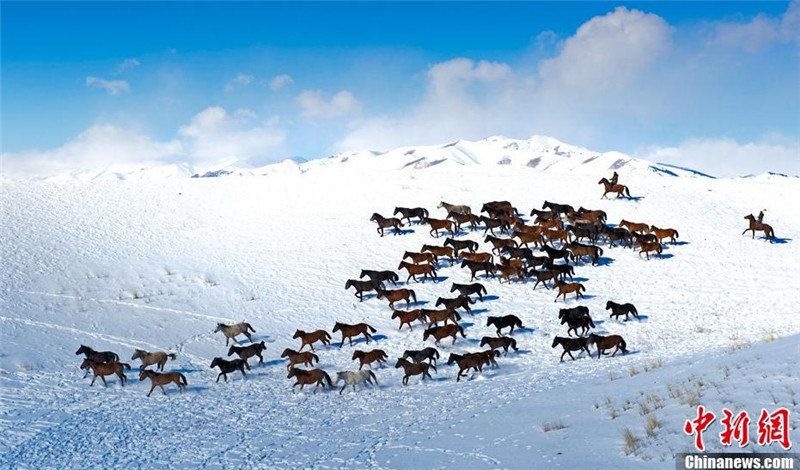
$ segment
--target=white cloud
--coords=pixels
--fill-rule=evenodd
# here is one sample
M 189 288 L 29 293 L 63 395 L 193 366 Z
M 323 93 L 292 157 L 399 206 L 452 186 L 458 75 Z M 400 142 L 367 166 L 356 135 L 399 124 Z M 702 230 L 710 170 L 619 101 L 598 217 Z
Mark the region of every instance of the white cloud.
M 231 80 L 224 86 L 224 91 L 229 92 L 235 91 L 235 90 L 247 87 L 255 82 L 255 76 L 248 74 L 239 73 Z
M 168 141 L 159 141 L 139 132 L 109 124 L 94 125 L 60 147 L 46 150 L 34 150 L 2 154 L 3 171 L 13 174 L 47 176 L 88 169 L 105 168 L 115 171 L 128 171 L 143 167 L 173 162 L 186 162 L 199 165 L 212 165 L 231 160 L 249 160 L 254 163 L 262 163 L 278 155 L 286 139 L 286 132 L 276 126 L 278 119 L 274 116 L 263 122 L 255 112 L 242 108 L 230 114 L 220 107 L 209 107 L 195 115 L 188 124 L 180 128 L 177 135 Z
M 623 88 L 633 81 L 670 48 L 672 29 L 661 17 L 636 10 L 629 10 L 624 7 L 618 7 L 614 11 L 603 16 L 595 17 L 580 26 L 574 35 L 565 40 L 557 57 L 542 62 L 539 73 L 546 85 L 551 84 L 572 89 L 601 90 L 612 88 Z
M 322 91 L 318 90 L 306 90 L 299 95 L 296 100 L 301 109 L 301 115 L 308 118 L 331 118 L 340 117 L 357 113 L 360 109 L 360 103 L 350 91 L 344 90 L 340 91 L 333 96 L 330 100 L 326 100 Z
M 228 160 L 244 160 L 263 161 L 271 156 L 282 146 L 286 139 L 286 134 L 283 130 L 273 127 L 270 122 L 260 122 L 256 113 L 250 110 L 240 109 L 229 115 L 222 107 L 209 107 L 195 115 L 189 124 L 179 129 L 179 135 L 183 138 L 187 153 L 195 163 L 210 164 Z
M 122 93 L 126 93 L 130 91 L 130 87 L 128 82 L 124 80 L 106 80 L 98 77 L 88 76 L 85 81 L 86 85 L 91 88 L 98 88 L 106 90 L 110 95 L 118 95 Z
M 64 172 L 105 167 L 128 169 L 138 166 L 145 166 L 180 156 L 183 152 L 182 142 L 175 140 L 160 142 L 140 133 L 109 124 L 93 125 L 71 141 L 57 148 L 48 150 L 32 150 L 16 153 L 4 153 L 2 157 L 4 170 L 12 174 L 16 173 L 40 176 L 48 176 Z
M 274 77 L 269 83 L 270 88 L 273 90 L 277 90 L 282 88 L 286 86 L 292 85 L 294 82 L 293 78 L 287 74 L 282 74 Z
M 141 65 L 140 61 L 135 58 L 127 58 L 118 64 L 117 68 L 118 72 L 123 72 L 137 67 Z
M 709 45 L 730 47 L 744 50 L 750 52 L 755 52 L 778 43 L 786 43 L 800 40 L 800 2 L 794 1 L 789 6 L 784 14 L 779 17 L 773 17 L 763 14 L 758 14 L 750 20 L 742 22 L 728 21 L 719 21 L 714 23 L 712 29 L 710 37 L 708 41 Z
M 800 175 L 800 142 L 783 139 L 784 141 L 765 140 L 760 142 L 752 142 L 740 143 L 733 139 L 721 138 L 688 139 L 676 147 L 654 147 L 637 152 L 638 156 L 651 161 L 687 167 L 701 171 L 707 171 L 716 176 L 730 177 L 762 173 L 769 171 Z

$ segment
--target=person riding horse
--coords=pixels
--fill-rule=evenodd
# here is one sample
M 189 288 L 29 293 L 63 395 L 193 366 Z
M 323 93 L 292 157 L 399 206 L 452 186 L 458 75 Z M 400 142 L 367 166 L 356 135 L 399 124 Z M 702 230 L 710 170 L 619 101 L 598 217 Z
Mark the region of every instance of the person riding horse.
M 610 183 L 613 185 L 617 184 L 618 180 L 618 175 L 616 171 L 615 170 L 610 180 Z
M 760 211 L 757 217 L 757 221 L 758 223 L 762 223 L 763 222 L 764 212 L 767 209 L 762 209 L 764 210 Z

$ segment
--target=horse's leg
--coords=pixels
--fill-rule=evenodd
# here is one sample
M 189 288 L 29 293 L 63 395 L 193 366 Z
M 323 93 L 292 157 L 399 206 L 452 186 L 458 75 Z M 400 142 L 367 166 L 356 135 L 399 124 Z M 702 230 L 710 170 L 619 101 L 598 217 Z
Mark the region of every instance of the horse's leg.
M 156 383 L 151 383 L 151 388 L 148 394 L 147 393 L 147 397 L 151 397 L 150 396 L 156 385 L 154 384 Z
M 568 350 L 566 350 L 566 351 L 570 358 L 574 361 L 575 359 L 572 355 L 570 351 Z
M 160 389 L 161 389 L 163 394 L 166 395 L 166 392 L 163 386 L 164 385 L 159 385 Z
M 107 387 L 107 383 L 103 375 L 100 375 L 100 377 L 102 380 L 104 384 L 104 387 Z
M 341 390 L 340 390 L 339 394 L 341 395 L 345 389 L 347 385 L 346 380 L 345 383 Z

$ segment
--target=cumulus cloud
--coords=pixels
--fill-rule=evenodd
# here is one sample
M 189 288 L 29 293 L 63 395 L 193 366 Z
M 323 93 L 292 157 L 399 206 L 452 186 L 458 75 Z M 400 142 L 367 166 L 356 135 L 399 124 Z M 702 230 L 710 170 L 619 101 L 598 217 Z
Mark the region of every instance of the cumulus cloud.
M 294 82 L 293 78 L 287 74 L 281 74 L 274 77 L 269 83 L 270 88 L 273 90 L 277 90 L 282 88 L 286 86 L 292 85 Z
M 130 87 L 128 82 L 124 80 L 106 80 L 98 77 L 88 76 L 85 81 L 86 85 L 91 88 L 96 88 L 103 89 L 111 95 L 118 95 L 122 93 L 126 93 L 130 91 Z
M 306 90 L 299 95 L 296 100 L 301 109 L 301 115 L 308 118 L 333 118 L 340 117 L 357 113 L 360 109 L 360 103 L 350 91 L 344 90 L 340 91 L 328 100 L 320 90 Z
M 118 64 L 117 68 L 118 72 L 123 72 L 137 67 L 141 65 L 140 61 L 135 58 L 127 58 Z
M 624 7 L 619 7 L 604 16 L 594 17 L 579 27 L 575 34 L 564 41 L 559 56 L 542 62 L 540 74 L 544 83 L 553 83 L 560 87 L 595 90 L 602 90 L 610 88 L 621 88 L 627 86 L 663 55 L 670 47 L 672 29 L 661 17 L 636 10 L 629 10 Z
M 749 142 L 741 143 L 733 139 L 690 139 L 683 142 L 678 146 L 668 147 L 654 147 L 637 152 L 638 156 L 651 161 L 676 165 L 709 172 L 719 177 L 731 177 L 762 173 L 770 171 L 800 175 L 800 142 L 785 141 L 781 142 L 767 140 L 759 142 Z
M 166 141 L 159 141 L 137 131 L 109 124 L 93 125 L 62 146 L 45 150 L 34 150 L 2 154 L 3 171 L 12 174 L 47 176 L 88 169 L 105 168 L 115 171 L 128 171 L 143 167 L 175 162 L 184 162 L 200 165 L 212 165 L 233 160 L 246 160 L 253 163 L 262 163 L 278 155 L 286 138 L 286 132 L 277 127 L 278 120 L 274 117 L 262 122 L 254 111 L 240 108 L 231 114 L 221 107 L 209 107 L 194 115 L 189 123 L 181 127 L 175 137 Z
M 255 82 L 255 77 L 249 74 L 239 73 L 233 79 L 226 83 L 224 87 L 224 91 L 229 92 L 235 91 L 235 90 L 247 87 Z

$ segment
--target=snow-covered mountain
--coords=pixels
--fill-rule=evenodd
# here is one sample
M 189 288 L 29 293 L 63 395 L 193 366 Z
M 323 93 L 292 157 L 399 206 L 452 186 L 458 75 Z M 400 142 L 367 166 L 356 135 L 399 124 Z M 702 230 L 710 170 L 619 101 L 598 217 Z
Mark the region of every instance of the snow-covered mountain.
M 348 151 L 324 158 L 310 160 L 290 159 L 256 168 L 235 162 L 209 167 L 201 167 L 184 164 L 171 164 L 125 172 L 93 169 L 54 177 L 59 180 L 74 178 L 79 180 L 102 179 L 131 179 L 135 180 L 198 177 L 243 176 L 277 175 L 318 171 L 322 168 L 339 167 L 352 168 L 361 171 L 372 169 L 421 170 L 436 166 L 452 167 L 481 165 L 485 166 L 504 165 L 551 173 L 564 173 L 601 175 L 616 171 L 626 175 L 650 173 L 667 176 L 704 177 L 709 175 L 689 169 L 660 164 L 637 158 L 616 151 L 599 152 L 564 143 L 552 137 L 534 136 L 523 140 L 495 136 L 477 141 L 462 140 L 436 145 L 400 147 L 383 153 L 372 151 Z

